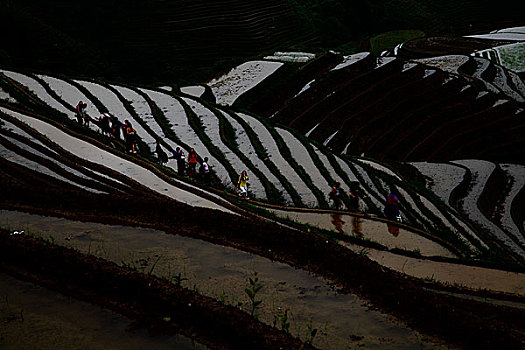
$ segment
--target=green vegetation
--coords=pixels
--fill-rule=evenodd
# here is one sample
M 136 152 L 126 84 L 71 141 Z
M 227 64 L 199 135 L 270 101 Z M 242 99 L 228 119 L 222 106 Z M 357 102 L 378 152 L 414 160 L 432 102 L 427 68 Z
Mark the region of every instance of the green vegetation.
M 525 72 L 525 43 L 517 43 L 515 44 L 502 46 L 495 48 L 499 55 L 501 61 L 500 64 L 509 69 L 519 73 L 521 72 Z M 525 91 L 520 91 L 524 94 L 525 94 Z
M 249 299 L 250 303 L 250 315 L 253 317 L 258 318 L 257 310 L 262 302 L 262 300 L 257 300 L 257 295 L 264 286 L 259 280 L 256 270 L 253 275 L 253 278 L 251 277 L 248 278 L 248 285 L 245 289 L 245 292 Z
M 280 308 L 278 308 L 278 309 L 275 315 L 274 314 L 274 319 L 273 326 L 276 327 L 277 323 L 280 327 L 280 329 L 286 333 L 289 333 L 291 324 L 290 319 L 291 315 L 289 314 L 290 310 L 288 308 L 284 310 Z
M 181 272 L 177 273 L 179 274 L 173 274 L 172 277 L 171 281 L 177 286 L 179 287 L 181 286 L 183 281 L 187 281 L 189 279 L 185 277 L 183 277 Z
M 314 339 L 317 334 L 319 330 L 313 326 L 313 319 L 311 318 L 310 317 L 309 322 L 307 325 L 307 330 L 306 339 L 305 343 L 311 345 L 313 344 Z

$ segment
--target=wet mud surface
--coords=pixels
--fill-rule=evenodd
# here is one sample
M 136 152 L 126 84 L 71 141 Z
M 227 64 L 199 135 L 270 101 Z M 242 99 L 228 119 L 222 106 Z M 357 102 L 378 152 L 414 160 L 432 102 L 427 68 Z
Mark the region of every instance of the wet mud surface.
M 41 285 L 79 299 L 105 306 L 135 320 L 134 327 L 147 329 L 154 335 L 168 335 L 183 334 L 214 348 L 252 349 L 300 348 L 301 342 L 285 333 L 264 325 L 240 310 L 200 295 L 194 291 L 187 290 L 161 279 L 122 267 L 92 256 L 80 254 L 73 250 L 46 243 L 25 235 L 10 236 L 8 232 L 1 231 L 0 236 L 2 255 L 1 267 L 17 277 L 36 280 Z M 304 346 L 305 350 L 312 347 Z
M 175 348 L 183 350 L 198 349 L 207 349 L 202 345 L 196 344 L 191 339 L 180 336 L 152 336 L 144 330 L 133 330 L 132 320 L 110 310 L 88 303 L 76 300 L 70 297 L 33 284 L 16 279 L 4 273 L 0 273 L 0 348 L 6 350 L 38 348 L 39 349 L 126 349 L 140 350 L 150 347 L 157 349 L 171 349 Z
M 381 264 L 381 265 L 402 273 L 422 279 L 439 281 L 451 285 L 457 285 L 473 289 L 483 290 L 487 290 L 518 295 L 525 295 L 525 274 L 516 272 L 508 271 L 464 265 L 457 263 L 435 261 L 404 256 L 371 248 L 365 248 L 366 255 L 372 260 Z M 362 251 L 363 247 L 345 242 L 340 243 L 358 253 Z M 525 299 L 521 304 L 525 307 Z
M 351 294 L 366 302 L 364 308 L 377 309 L 382 313 L 392 315 L 412 329 L 416 329 L 430 339 L 435 335 L 451 346 L 478 347 L 503 346 L 509 348 L 521 346 L 524 334 L 525 314 L 512 308 L 487 304 L 431 292 L 427 284 L 383 267 L 361 254 L 357 254 L 316 232 L 288 228 L 247 214 L 235 216 L 219 211 L 193 207 L 165 198 L 154 197 L 144 193 L 142 197 L 123 194 L 103 195 L 91 194 L 76 190 L 34 183 L 26 172 L 4 167 L 0 173 L 4 189 L 0 208 L 61 217 L 77 221 L 141 227 L 159 230 L 171 235 L 177 235 L 234 248 L 229 254 L 238 255 L 237 250 L 291 266 L 304 270 L 301 278 L 295 277 L 282 286 L 280 275 L 257 264 L 252 269 L 251 262 L 256 258 L 246 255 L 243 259 L 245 264 L 229 274 L 246 283 L 246 275 L 259 269 L 261 280 L 276 290 L 283 289 L 282 301 L 285 307 L 289 301 L 286 297 L 298 294 L 308 300 L 314 296 L 315 287 L 319 282 L 306 282 L 312 277 L 306 272 L 332 282 L 339 298 L 348 298 L 344 305 L 352 304 Z M 114 265 L 102 279 L 90 268 L 105 263 L 98 260 L 95 265 L 89 256 L 85 258 L 90 264 L 78 265 L 63 278 L 53 268 L 51 276 L 40 270 L 43 259 L 34 260 L 36 252 L 43 254 L 52 266 L 73 269 L 67 255 L 48 243 L 34 244 L 35 253 L 29 252 L 27 248 L 15 249 L 21 237 L 6 236 L 0 246 L 4 251 L 0 256 L 3 268 L 8 263 L 15 268 L 35 269 L 31 274 L 37 282 L 50 282 L 55 286 L 79 294 L 86 286 L 85 281 L 110 281 L 125 287 L 129 282 L 124 277 L 132 277 L 133 289 L 121 288 L 116 302 L 113 294 L 103 297 L 108 291 L 97 284 L 96 301 L 103 305 L 120 305 L 119 313 L 133 312 L 133 316 L 149 316 L 148 325 L 157 327 L 162 314 L 144 307 L 151 302 L 143 295 L 148 289 L 142 284 L 155 277 L 147 275 L 156 258 L 154 253 L 149 262 L 143 268 L 145 275 L 135 275 L 132 265 L 125 268 Z M 204 310 L 212 310 L 221 316 L 212 319 L 218 324 L 213 327 L 226 327 L 222 321 L 244 327 L 254 322 L 244 311 L 227 309 L 228 319 L 223 315 L 224 311 L 216 299 L 206 299 L 199 314 L 210 315 Z M 383 322 L 378 319 L 363 324 L 362 329 L 353 329 L 349 338 L 355 348 L 361 341 L 378 340 L 375 344 L 384 345 L 379 324 L 387 325 L 392 320 L 381 315 Z M 199 270 L 210 271 L 201 261 L 206 260 L 217 268 L 221 266 L 215 259 L 228 254 L 208 253 L 198 245 L 183 256 L 194 256 L 198 250 L 203 252 L 198 264 L 192 260 L 193 272 L 187 269 L 189 287 L 205 288 L 206 283 L 199 284 L 190 280 Z M 89 248 L 89 239 L 93 238 L 90 250 L 108 251 L 108 245 L 92 232 L 87 237 L 70 232 L 71 239 L 66 241 Z M 248 333 L 244 328 L 241 339 L 275 339 L 283 335 L 276 329 L 262 323 L 252 328 L 261 332 Z M 174 285 L 164 285 L 162 281 L 155 297 L 161 302 Z M 391 329 L 392 339 L 410 334 L 407 330 L 394 325 Z M 82 289 L 68 279 L 82 274 Z M 326 288 L 320 305 L 334 298 Z M 140 258 L 133 259 L 124 262 L 129 266 L 134 260 L 138 271 L 142 268 Z M 213 334 L 214 340 L 220 344 L 224 339 L 218 334 Z M 213 274 L 209 273 L 202 278 L 211 277 L 210 285 L 215 284 Z M 332 305 L 330 313 L 342 308 L 336 304 Z M 360 338 L 364 328 L 370 337 Z M 410 344 L 416 344 L 424 338 L 416 338 Z M 162 266 L 162 257 L 153 271 Z M 57 243 L 59 234 L 53 233 L 53 238 Z M 185 273 L 184 268 L 172 274 Z M 138 248 L 151 255 L 147 248 Z M 272 304 L 269 299 L 262 304 Z M 27 264 L 27 258 L 35 263 Z M 125 303 L 133 299 L 133 305 Z M 406 343 L 402 343 L 401 348 L 406 348 Z M 231 323 L 234 319 L 242 323 Z M 300 348 L 292 345 L 286 348 Z M 282 264 L 282 269 L 290 269 Z M 341 328 L 349 326 L 342 323 Z M 201 326 L 207 323 L 197 322 Z
M 313 344 L 325 349 L 333 349 L 354 344 L 352 337 L 361 338 L 358 343 L 367 348 L 417 348 L 421 343 L 427 348 L 441 348 L 443 344 L 436 343 L 377 310 L 355 294 L 342 294 L 327 281 L 284 264 L 234 249 L 186 237 L 166 234 L 160 231 L 135 227 L 117 226 L 75 221 L 8 211 L 0 211 L 0 226 L 10 226 L 46 238 L 52 237 L 56 243 L 115 262 L 131 266 L 144 273 L 152 272 L 156 276 L 169 279 L 178 275 L 182 280 L 181 285 L 218 300 L 223 299 L 227 304 L 245 309 L 249 308 L 249 301 L 244 289 L 248 287 L 247 279 L 256 273 L 263 287 L 258 296 L 262 303 L 257 311 L 261 321 L 271 325 L 279 311 L 288 309 L 293 317 L 290 328 L 292 334 L 304 339 L 309 326 L 320 329 Z

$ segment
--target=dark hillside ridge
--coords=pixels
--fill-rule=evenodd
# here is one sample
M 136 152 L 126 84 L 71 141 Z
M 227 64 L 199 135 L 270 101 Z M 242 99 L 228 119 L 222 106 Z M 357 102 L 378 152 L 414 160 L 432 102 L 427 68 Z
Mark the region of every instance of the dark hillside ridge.
M 4 1 L 0 2 L 0 29 L 6 34 L 0 52 L 0 65 L 6 68 L 104 79 L 129 83 L 176 83 L 181 84 L 201 82 L 250 58 L 279 50 L 303 50 L 336 49 L 340 46 L 367 49 L 369 37 L 390 30 L 413 28 L 423 30 L 427 35 L 464 34 L 472 32 L 511 26 L 519 20 L 525 11 L 525 4 L 504 0 L 499 2 L 464 0 L 442 2 L 402 0 L 394 2 L 386 1 L 343 2 L 331 0 L 322 1 L 236 0 L 120 0 L 71 2 L 66 0 L 52 0 L 44 2 L 35 0 Z
M 59 74 L 71 74 L 76 70 L 77 74 L 93 77 L 103 75 L 108 79 L 148 83 L 163 81 L 177 82 L 196 77 L 203 80 L 221 69 L 228 69 L 240 59 L 283 48 L 309 44 L 318 45 L 316 38 L 308 24 L 301 20 L 285 2 L 277 0 L 258 1 L 222 0 L 162 1 L 158 0 L 140 1 L 94 1 L 73 3 L 68 1 L 56 0 L 45 3 L 34 0 L 23 0 L 14 5 L 3 5 L 9 8 L 16 30 L 4 30 L 15 37 L 10 46 L 4 48 L 13 66 L 17 65 L 16 54 L 20 48 L 39 46 L 38 42 L 32 42 L 25 32 L 26 28 L 39 25 L 51 28 L 45 39 L 49 41 L 49 49 L 41 54 L 42 65 L 24 61 L 24 67 L 36 70 L 53 70 Z M 85 53 L 77 50 L 76 56 L 68 58 L 67 63 L 71 69 L 60 70 L 49 62 L 62 57 L 52 48 L 55 42 L 62 44 L 66 35 L 71 38 L 74 44 L 80 43 L 86 47 L 88 52 L 101 53 L 97 58 L 86 58 Z M 97 67 L 83 66 L 96 63 Z M 0 61 L 5 66 L 8 61 L 7 56 L 4 62 Z M 31 57 L 27 51 L 24 57 Z

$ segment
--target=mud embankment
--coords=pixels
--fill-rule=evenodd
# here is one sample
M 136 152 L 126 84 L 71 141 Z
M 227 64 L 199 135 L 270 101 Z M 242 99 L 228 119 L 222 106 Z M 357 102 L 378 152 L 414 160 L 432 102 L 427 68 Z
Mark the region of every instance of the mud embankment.
M 237 309 L 150 275 L 138 273 L 92 256 L 81 254 L 71 249 L 61 247 L 27 236 L 11 236 L 6 230 L 0 230 L 0 265 L 3 270 L 15 275 L 77 298 L 105 306 L 137 321 L 137 325 L 146 328 L 157 334 L 173 334 L 182 333 L 212 347 L 223 347 L 239 349 L 250 349 L 311 348 L 305 344 L 283 332 L 259 322 L 249 315 Z
M 501 346 L 511 348 L 522 346 L 525 321 L 525 315 L 511 308 L 493 306 L 443 295 L 437 295 L 423 288 L 424 284 L 413 279 L 386 269 L 362 255 L 352 253 L 347 249 L 313 232 L 292 230 L 275 224 L 251 217 L 236 217 L 216 211 L 192 207 L 169 200 L 93 195 L 80 192 L 67 193 L 49 188 L 30 189 L 25 187 L 6 184 L 2 202 L 2 208 L 23 210 L 43 214 L 52 214 L 78 220 L 153 227 L 169 233 L 203 239 L 215 243 L 226 245 L 302 268 L 336 282 L 343 292 L 353 292 L 370 301 L 381 310 L 399 317 L 410 326 L 432 335 L 443 337 L 452 343 L 474 347 Z M 126 271 L 119 268 L 120 274 L 110 278 L 114 271 L 100 271 L 99 280 L 118 281 L 127 286 L 137 283 L 139 287 L 132 287 L 134 294 L 151 296 L 147 284 L 151 280 L 150 276 L 127 275 Z M 15 265 L 30 268 L 41 268 L 43 259 L 34 259 L 28 249 L 11 248 L 7 243 L 13 241 L 8 238 L 1 246 L 7 253 L 0 256 Z M 72 264 L 64 264 L 68 256 L 57 258 L 59 249 L 47 246 L 41 248 L 57 266 L 66 265 L 73 277 L 91 269 L 89 263 L 71 269 Z M 114 304 L 120 303 L 109 298 L 121 298 L 120 292 L 115 294 L 104 285 L 97 292 Z M 144 302 L 153 313 L 163 314 L 165 306 L 151 305 L 148 298 Z M 51 283 L 68 287 L 70 280 L 52 276 Z M 121 302 L 129 302 L 135 310 L 145 310 L 136 299 L 125 299 Z M 171 287 L 155 280 L 154 285 L 169 291 Z M 16 250 L 21 255 L 15 259 L 10 257 Z M 54 273 L 56 271 L 43 269 L 40 273 Z M 54 252 L 50 255 L 46 252 L 48 247 Z M 87 280 L 91 280 L 91 276 L 81 276 Z M 485 319 L 490 314 L 490 320 Z

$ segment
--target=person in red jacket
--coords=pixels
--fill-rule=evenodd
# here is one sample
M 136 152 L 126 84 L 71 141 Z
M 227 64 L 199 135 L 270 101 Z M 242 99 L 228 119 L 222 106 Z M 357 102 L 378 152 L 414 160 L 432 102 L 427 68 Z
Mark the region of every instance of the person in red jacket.
M 196 168 L 198 155 L 197 154 L 193 148 L 191 148 L 188 154 L 188 173 L 190 177 L 195 177 L 196 175 Z
M 87 104 L 80 100 L 76 107 L 76 116 L 78 123 L 82 125 L 85 121 L 86 116 L 85 110 L 87 106 Z
M 384 213 L 387 219 L 395 221 L 401 221 L 400 213 L 399 208 L 399 200 L 396 194 L 394 193 L 390 193 L 386 196 Z

